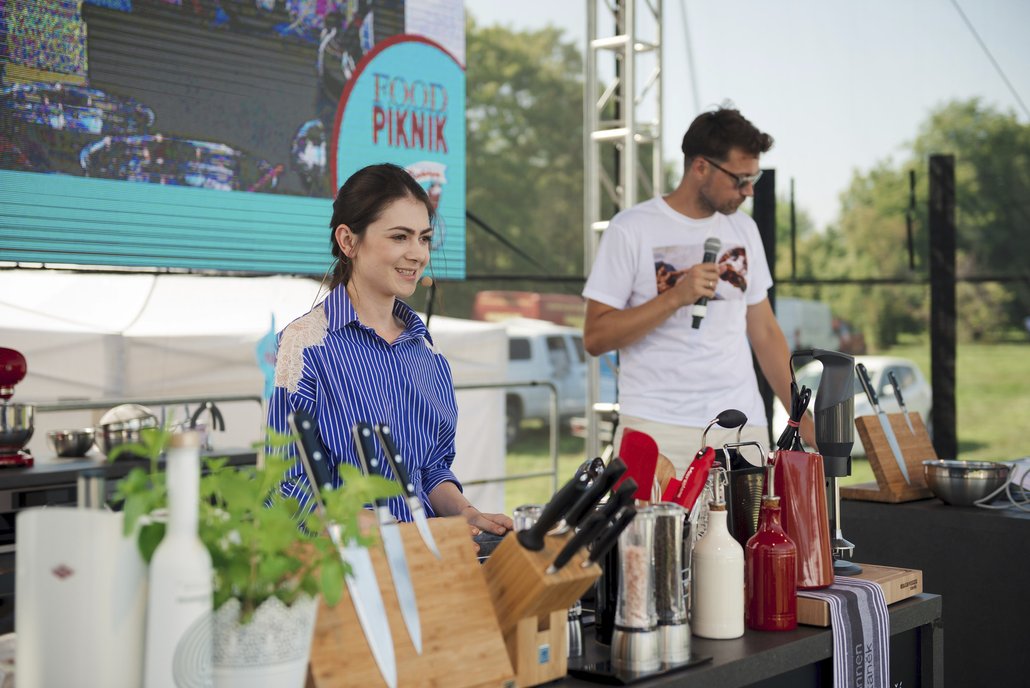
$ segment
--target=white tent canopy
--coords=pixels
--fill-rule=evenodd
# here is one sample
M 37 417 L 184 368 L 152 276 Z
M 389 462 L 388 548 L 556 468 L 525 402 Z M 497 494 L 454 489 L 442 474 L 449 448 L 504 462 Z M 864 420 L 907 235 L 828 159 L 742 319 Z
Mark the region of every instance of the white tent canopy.
M 12 270 L 0 272 L 0 346 L 20 350 L 28 361 L 28 376 L 16 389 L 13 401 L 25 403 L 126 398 L 146 398 L 263 395 L 264 379 L 257 357 L 257 342 L 271 331 L 273 319 L 277 330 L 309 310 L 319 296 L 319 284 L 307 279 L 284 277 L 246 278 L 164 274 L 154 275 L 79 273 L 48 270 Z M 504 472 L 503 390 L 458 390 L 459 420 L 455 469 L 462 480 L 501 476 Z M 503 381 L 507 363 L 507 333 L 499 325 L 434 316 L 429 323 L 433 338 L 452 366 L 456 386 Z M 226 421 L 226 432 L 211 435 L 215 448 L 243 448 L 260 439 L 264 408 L 252 402 L 219 404 Z M 56 460 L 46 442 L 47 430 L 90 426 L 97 421 L 102 411 L 37 413 L 35 434 L 29 446 L 37 461 Z M 503 486 L 470 489 L 470 498 L 483 509 L 503 511 Z M 177 419 L 186 415 L 182 407 L 165 410 Z

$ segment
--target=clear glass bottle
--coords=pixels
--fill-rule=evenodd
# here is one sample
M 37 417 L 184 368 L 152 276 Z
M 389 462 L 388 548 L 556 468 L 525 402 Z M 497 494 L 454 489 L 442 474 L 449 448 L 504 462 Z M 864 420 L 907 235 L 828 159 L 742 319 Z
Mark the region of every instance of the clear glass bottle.
M 211 630 L 213 595 L 213 575 L 210 555 L 198 536 L 199 510 L 199 456 L 202 436 L 195 432 L 186 432 L 172 436 L 166 460 L 166 472 L 169 506 L 166 533 L 151 559 L 145 649 L 144 688 L 172 688 L 185 685 L 202 687 L 212 685 L 212 653 Z

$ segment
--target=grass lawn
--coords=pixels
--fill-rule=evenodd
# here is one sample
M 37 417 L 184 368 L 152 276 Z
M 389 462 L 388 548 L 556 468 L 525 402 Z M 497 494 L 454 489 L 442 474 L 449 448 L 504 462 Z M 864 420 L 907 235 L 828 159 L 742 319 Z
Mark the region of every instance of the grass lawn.
M 1030 444 L 1023 435 L 1022 423 L 1030 418 L 1030 343 L 1004 343 L 1000 344 L 959 344 L 957 352 L 957 410 L 959 458 L 965 460 L 1010 460 L 1030 455 Z M 508 475 L 549 470 L 548 431 L 545 426 L 523 427 L 523 433 L 507 452 L 507 469 Z M 553 492 L 550 477 L 508 482 L 505 488 L 505 507 L 508 514 L 518 505 L 545 502 Z M 569 479 L 580 464 L 587 459 L 583 440 L 570 435 L 563 429 L 559 443 L 559 485 Z M 929 379 L 931 373 L 929 343 L 923 340 L 905 342 L 884 353 L 909 358 L 915 361 Z M 869 482 L 875 478 L 868 462 L 862 457 L 853 459 L 852 473 L 842 484 Z

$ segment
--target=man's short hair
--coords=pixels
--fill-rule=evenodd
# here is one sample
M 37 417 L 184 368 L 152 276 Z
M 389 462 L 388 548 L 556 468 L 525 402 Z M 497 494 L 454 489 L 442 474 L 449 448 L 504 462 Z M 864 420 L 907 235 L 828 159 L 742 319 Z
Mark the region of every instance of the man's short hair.
M 773 146 L 773 138 L 756 127 L 737 110 L 728 108 L 718 109 L 700 114 L 691 124 L 683 138 L 681 149 L 687 161 L 699 156 L 713 158 L 720 161 L 727 160 L 731 148 L 738 148 L 755 157 L 768 151 Z

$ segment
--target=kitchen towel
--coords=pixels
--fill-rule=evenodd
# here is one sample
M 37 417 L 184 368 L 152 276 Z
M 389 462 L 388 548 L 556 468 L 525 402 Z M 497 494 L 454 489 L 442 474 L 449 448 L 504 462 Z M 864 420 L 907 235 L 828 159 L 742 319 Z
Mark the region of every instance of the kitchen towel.
M 827 601 L 829 607 L 834 650 L 834 688 L 889 688 L 889 627 L 888 612 L 882 588 L 876 583 L 856 578 L 837 576 L 830 587 L 819 590 L 798 590 L 799 596 Z

